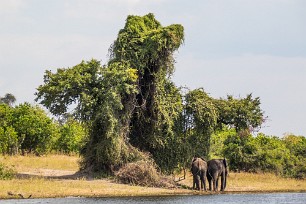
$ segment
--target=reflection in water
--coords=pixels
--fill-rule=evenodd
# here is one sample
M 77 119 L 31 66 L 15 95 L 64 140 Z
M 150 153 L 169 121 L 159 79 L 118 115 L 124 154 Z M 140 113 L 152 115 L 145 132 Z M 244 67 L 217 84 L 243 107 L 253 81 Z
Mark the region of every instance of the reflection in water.
M 266 203 L 273 204 L 306 204 L 306 193 L 271 193 L 269 194 L 224 194 L 208 195 L 186 196 L 174 196 L 152 197 L 134 197 L 112 198 L 62 198 L 40 199 L 34 199 L 12 200 L 4 200 L 0 201 L 0 203 L 33 204 L 41 204 L 45 203 L 52 204 L 80 204 L 84 203 L 89 204 L 105 203 L 114 204 L 124 204 L 133 203 L 146 204 L 165 203 L 169 204 L 198 203 L 228 204 L 240 204 L 244 203 L 253 204 L 262 204 Z

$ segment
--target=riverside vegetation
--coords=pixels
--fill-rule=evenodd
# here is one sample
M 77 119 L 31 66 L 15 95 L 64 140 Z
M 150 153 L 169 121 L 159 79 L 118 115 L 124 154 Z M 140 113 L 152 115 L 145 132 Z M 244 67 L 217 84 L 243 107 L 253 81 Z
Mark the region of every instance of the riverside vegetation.
M 267 118 L 260 106 L 260 98 L 249 94 L 242 98 L 236 98 L 230 95 L 225 98 L 213 98 L 201 88 L 191 90 L 187 88 L 178 87 L 170 80 L 174 70 L 174 54 L 184 42 L 184 29 L 182 25 L 176 24 L 164 27 L 155 18 L 153 14 L 143 16 L 128 16 L 124 27 L 119 32 L 117 38 L 109 49 L 110 60 L 104 66 L 97 60 L 83 61 L 75 66 L 66 68 L 58 68 L 55 73 L 47 70 L 44 76 L 44 83 L 37 88 L 36 100 L 53 114 L 51 118 L 40 106 L 25 103 L 14 106 L 15 98 L 11 93 L 0 98 L 0 152 L 4 155 L 31 155 L 42 156 L 53 152 L 80 155 L 79 175 L 107 177 L 115 177 L 122 182 L 136 183 L 148 186 L 164 186 L 171 185 L 171 182 L 157 182 L 157 180 L 166 180 L 163 175 L 173 175 L 183 172 L 190 168 L 191 159 L 195 156 L 207 159 L 218 158 L 227 158 L 231 172 L 271 173 L 286 178 L 304 179 L 306 175 L 306 137 L 289 134 L 281 138 L 258 133 Z M 14 177 L 14 169 L 5 163 L 0 166 L 1 179 L 10 179 Z M 138 183 L 137 179 L 143 175 L 151 175 L 150 172 L 156 174 L 150 179 L 151 183 Z M 135 168 L 135 174 L 129 176 L 123 168 Z

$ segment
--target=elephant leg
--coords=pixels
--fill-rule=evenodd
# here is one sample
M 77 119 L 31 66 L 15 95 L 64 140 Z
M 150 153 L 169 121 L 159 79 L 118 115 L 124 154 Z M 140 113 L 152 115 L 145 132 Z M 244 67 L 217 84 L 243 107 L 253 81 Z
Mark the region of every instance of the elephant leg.
M 213 179 L 213 190 L 216 191 L 217 187 L 217 178 L 213 178 L 212 181 Z
M 217 175 L 216 181 L 215 188 L 216 186 L 215 191 L 218 191 L 218 189 L 219 177 Z
M 221 191 L 224 191 L 225 187 L 225 175 L 224 171 L 221 175 Z
M 205 180 L 205 176 L 201 175 L 200 179 L 201 181 L 201 190 L 206 190 L 205 182 L 204 178 Z
M 194 175 L 193 176 L 193 189 L 195 189 L 196 181 L 196 179 Z
M 194 175 L 193 178 L 193 189 L 195 189 L 199 190 L 199 176 L 198 175 Z
M 199 190 L 200 188 L 200 179 L 198 175 L 195 176 L 196 184 L 196 189 Z
M 205 179 L 206 172 L 205 172 L 202 178 L 202 181 L 204 186 L 203 190 L 206 191 L 207 191 L 206 186 L 206 177 Z
M 209 191 L 212 191 L 212 179 L 211 178 L 207 178 L 209 186 Z
M 207 173 L 208 174 L 206 174 L 209 187 L 209 191 L 212 191 L 212 178 L 208 170 Z

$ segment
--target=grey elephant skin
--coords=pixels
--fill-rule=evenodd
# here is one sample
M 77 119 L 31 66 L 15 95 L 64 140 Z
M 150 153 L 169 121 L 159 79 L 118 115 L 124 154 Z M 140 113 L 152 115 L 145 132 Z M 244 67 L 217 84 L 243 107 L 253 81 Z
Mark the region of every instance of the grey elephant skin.
M 227 168 L 227 163 L 226 159 L 214 159 L 207 162 L 207 179 L 209 184 L 209 188 L 210 192 L 212 189 L 212 185 L 214 191 L 218 191 L 218 185 L 219 177 L 221 177 L 221 191 L 224 191 L 226 187 L 228 171 Z
M 197 190 L 201 190 L 201 189 L 206 191 L 206 182 L 207 166 L 207 162 L 201 158 L 196 157 L 192 159 L 191 171 L 193 175 L 193 189 L 195 189 L 195 185 Z

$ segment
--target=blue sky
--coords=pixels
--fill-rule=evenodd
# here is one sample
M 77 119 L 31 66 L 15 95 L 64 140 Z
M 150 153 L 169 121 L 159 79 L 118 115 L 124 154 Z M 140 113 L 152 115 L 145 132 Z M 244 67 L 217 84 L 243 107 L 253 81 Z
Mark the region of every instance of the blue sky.
M 239 97 L 244 97 L 250 93 L 261 98 L 262 108 L 269 119 L 261 131 L 267 134 L 281 136 L 287 133 L 306 136 L 306 11 L 306 0 L 195 0 L 191 1 L 179 0 L 72 0 L 0 0 L 0 97 L 7 93 L 15 94 L 18 104 L 27 101 L 34 104 L 34 94 L 38 86 L 43 83 L 43 74 L 46 69 L 53 70 L 57 68 L 73 66 L 83 60 L 98 59 L 106 63 L 108 49 L 119 31 L 124 25 L 127 15 L 144 15 L 151 12 L 164 26 L 175 23 L 183 24 L 185 30 L 185 43 L 176 54 L 176 70 L 173 79 L 178 86 L 182 85 L 192 88 L 202 87 L 214 98 L 225 97 L 229 94 Z

